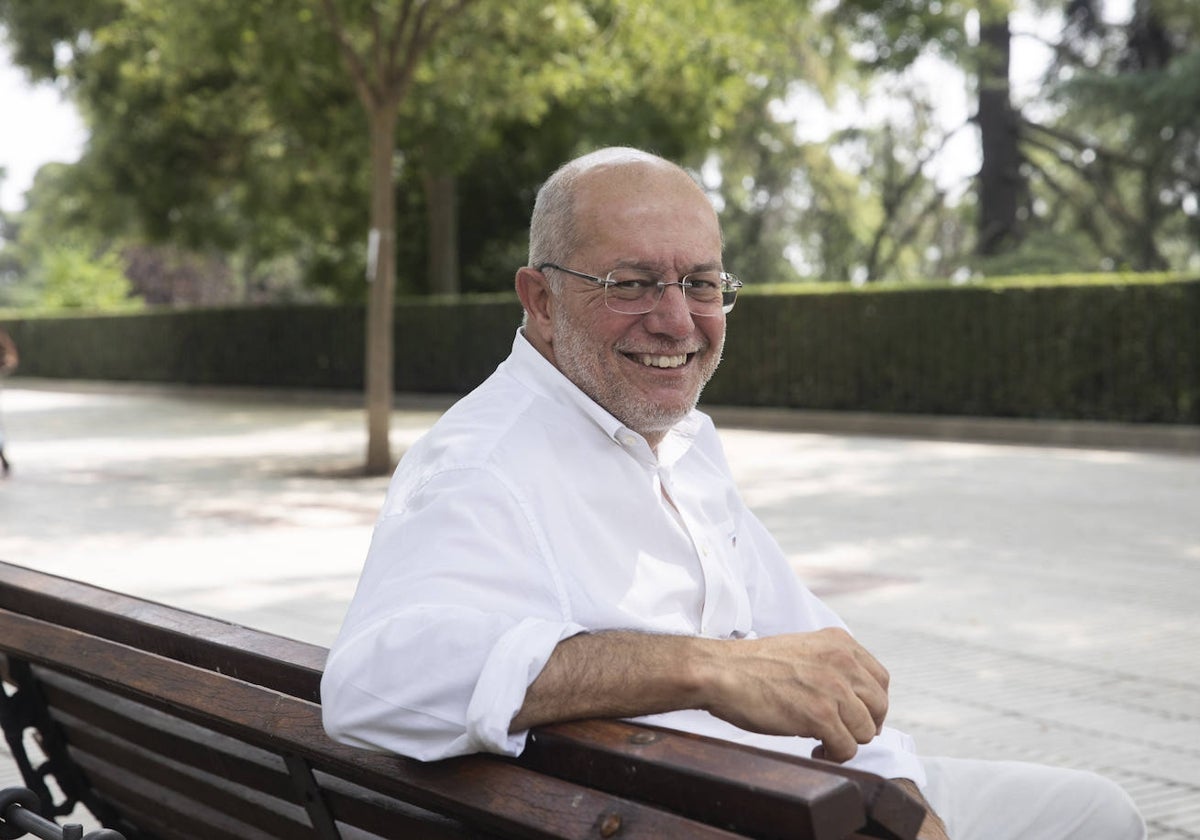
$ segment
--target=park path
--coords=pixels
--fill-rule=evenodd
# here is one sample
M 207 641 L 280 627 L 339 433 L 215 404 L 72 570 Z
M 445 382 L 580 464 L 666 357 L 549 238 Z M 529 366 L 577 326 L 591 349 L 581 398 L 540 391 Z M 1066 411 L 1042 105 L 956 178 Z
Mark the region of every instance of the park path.
M 1125 786 L 1142 808 L 1155 840 L 1200 839 L 1200 458 L 1194 454 L 981 443 L 742 427 L 722 431 L 731 464 L 749 503 L 777 536 L 800 575 L 835 607 L 893 674 L 891 724 L 911 733 L 925 753 L 1033 760 L 1095 769 Z M 365 440 L 361 411 L 348 399 L 325 395 L 57 383 L 16 379 L 0 397 L 15 472 L 0 487 L 0 558 L 327 645 L 351 596 L 387 479 L 353 477 Z M 394 416 L 393 437 L 397 452 L 416 439 L 446 405 L 446 400 L 404 398 Z M 0 787 L 14 780 L 12 763 L 0 758 Z

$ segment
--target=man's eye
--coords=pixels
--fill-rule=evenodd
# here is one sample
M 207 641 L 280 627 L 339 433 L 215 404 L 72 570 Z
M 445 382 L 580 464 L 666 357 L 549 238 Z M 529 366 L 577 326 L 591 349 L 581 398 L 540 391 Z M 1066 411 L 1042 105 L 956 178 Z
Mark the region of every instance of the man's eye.
M 612 277 L 612 288 L 617 290 L 628 291 L 635 291 L 651 289 L 656 287 L 658 281 L 654 278 L 646 277 Z
M 717 290 L 720 285 L 719 281 L 713 279 L 701 277 L 699 278 L 693 277 L 688 279 L 690 286 L 695 290 L 699 292 L 711 292 Z

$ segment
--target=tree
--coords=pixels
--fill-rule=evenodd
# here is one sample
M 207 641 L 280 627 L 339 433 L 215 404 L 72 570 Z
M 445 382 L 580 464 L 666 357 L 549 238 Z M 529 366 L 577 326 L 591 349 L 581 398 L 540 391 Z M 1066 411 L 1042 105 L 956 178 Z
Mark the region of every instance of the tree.
M 366 112 L 370 135 L 371 206 L 367 273 L 372 286 L 367 305 L 366 396 L 368 438 L 365 465 L 366 474 L 382 474 L 392 470 L 389 436 L 394 384 L 393 349 L 395 281 L 395 230 L 394 165 L 396 124 L 399 107 L 409 91 L 421 56 L 429 49 L 445 24 L 462 13 L 471 0 L 440 4 L 423 0 L 404 0 L 396 5 L 348 3 L 359 20 L 349 22 L 336 0 L 320 0 L 359 99 Z
M 976 117 L 981 139 L 981 166 L 978 178 L 978 237 L 975 251 L 979 256 L 990 257 L 1019 247 L 1025 233 L 1020 219 L 1027 213 L 1028 189 L 1022 172 L 1021 123 L 1010 93 L 1011 35 L 1008 4 L 1001 1 L 981 3 L 978 47 L 976 53 L 977 99 L 978 105 Z
M 386 4 L 355 0 L 214 0 L 181 6 L 161 0 L 110 1 L 76 15 L 84 0 L 45 0 L 35 16 L 22 3 L 3 3 L 0 12 L 24 55 L 47 75 L 65 76 L 92 129 L 92 140 L 76 171 L 91 202 L 82 212 L 96 231 L 235 253 L 248 273 L 282 253 L 298 253 L 308 273 L 353 298 L 362 294 L 351 267 L 363 268 L 362 240 L 373 241 L 368 326 L 368 467 L 372 473 L 390 468 L 385 429 L 391 389 L 390 316 L 394 284 L 393 207 L 417 206 L 393 187 L 417 184 L 435 218 L 451 220 L 450 187 L 481 161 L 512 155 L 498 145 L 506 132 L 534 137 L 534 149 L 555 154 L 528 167 L 540 177 L 567 154 L 607 141 L 644 145 L 696 164 L 739 114 L 764 50 L 741 3 L 679 0 L 650 5 L 635 0 L 468 2 L 437 3 L 420 0 Z M 760 0 L 753 9 L 771 14 L 785 33 L 804 13 L 790 2 Z M 545 132 L 534 129 L 556 113 L 573 121 Z M 54 44 L 69 45 L 69 65 L 54 62 Z
M 1049 120 L 1025 123 L 1030 149 L 1028 160 L 1043 197 L 1043 217 L 1060 231 L 1079 230 L 1105 265 L 1137 270 L 1159 270 L 1200 265 L 1200 71 L 1200 9 L 1187 2 L 1136 0 L 1129 23 L 1117 26 L 1104 24 L 1090 0 L 1069 3 L 1064 38 L 1056 47 L 1057 58 L 1048 78 L 1057 108 Z

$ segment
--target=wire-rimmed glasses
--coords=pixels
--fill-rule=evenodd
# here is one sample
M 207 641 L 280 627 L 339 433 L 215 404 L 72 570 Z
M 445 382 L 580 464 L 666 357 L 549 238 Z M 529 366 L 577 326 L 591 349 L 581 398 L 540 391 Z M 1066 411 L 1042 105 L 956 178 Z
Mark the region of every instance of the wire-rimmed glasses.
M 603 277 L 584 273 L 552 263 L 544 263 L 536 267 L 540 271 L 550 268 L 594 283 L 603 287 L 606 307 L 620 314 L 636 315 L 649 313 L 655 308 L 667 287 L 676 285 L 681 288 L 691 314 L 698 316 L 714 316 L 721 313 L 729 313 L 734 306 L 738 289 L 745 285 L 734 275 L 723 271 L 711 270 L 692 272 L 673 282 L 667 282 L 663 273 L 647 269 L 627 267 L 614 269 Z

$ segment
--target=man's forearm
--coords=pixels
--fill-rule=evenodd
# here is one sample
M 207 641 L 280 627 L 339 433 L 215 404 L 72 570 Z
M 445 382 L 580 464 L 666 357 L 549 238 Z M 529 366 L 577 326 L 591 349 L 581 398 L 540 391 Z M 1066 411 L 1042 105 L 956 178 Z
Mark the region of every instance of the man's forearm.
M 821 741 L 825 757 L 834 761 L 847 761 L 880 731 L 887 709 L 887 671 L 844 630 L 829 628 L 819 631 L 745 640 L 722 640 L 620 631 L 578 635 L 559 643 L 541 673 L 528 688 L 524 704 L 510 723 L 512 733 L 548 722 L 597 717 L 633 717 L 685 709 L 702 709 L 745 730 L 766 734 L 810 737 Z
M 695 637 L 650 634 L 626 631 L 608 631 L 574 636 L 559 643 L 540 674 L 528 688 L 524 703 L 511 723 L 510 730 L 515 732 L 545 723 L 577 719 L 630 717 L 699 707 L 702 671 L 714 658 L 710 651 L 715 642 Z

